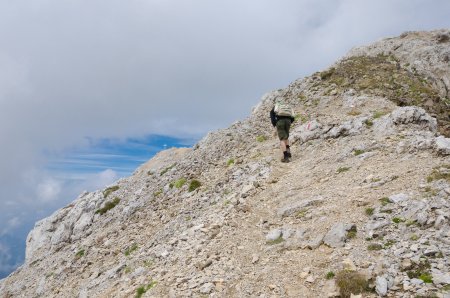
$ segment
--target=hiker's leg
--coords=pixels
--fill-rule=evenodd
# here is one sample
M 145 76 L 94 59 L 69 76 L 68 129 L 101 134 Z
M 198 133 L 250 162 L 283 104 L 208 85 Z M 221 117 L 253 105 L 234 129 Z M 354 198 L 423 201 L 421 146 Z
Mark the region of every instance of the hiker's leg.
M 282 152 L 285 152 L 287 150 L 286 145 L 286 140 L 281 140 L 280 143 L 280 147 Z

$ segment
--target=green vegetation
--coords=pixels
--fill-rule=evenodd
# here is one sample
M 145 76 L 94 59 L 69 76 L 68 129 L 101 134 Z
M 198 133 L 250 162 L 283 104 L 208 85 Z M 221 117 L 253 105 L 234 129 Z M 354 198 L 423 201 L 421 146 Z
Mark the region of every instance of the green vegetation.
M 144 260 L 144 265 L 145 267 L 149 267 L 153 266 L 154 262 L 151 260 L 146 260 L 145 262 Z
M 361 114 L 361 112 L 357 110 L 353 110 L 355 109 L 352 110 L 347 113 L 347 115 L 352 116 L 357 116 Z
M 365 209 L 365 214 L 369 216 L 373 215 L 374 211 L 374 208 L 370 207 Z
M 350 170 L 350 167 L 341 167 L 339 168 L 338 168 L 336 172 L 338 173 L 342 173 Z
M 279 236 L 277 239 L 268 241 L 266 243 L 270 245 L 273 245 L 278 244 L 283 242 L 284 240 L 282 236 Z
M 306 214 L 308 210 L 306 209 L 302 209 L 298 211 L 296 215 L 297 218 L 301 218 L 305 217 Z
M 260 135 L 256 137 L 256 140 L 259 142 L 263 142 L 267 140 L 267 137 L 263 135 Z
M 130 254 L 138 249 L 138 246 L 135 242 L 131 247 L 127 248 L 124 253 L 126 255 L 124 256 L 129 256 Z
M 336 284 L 339 288 L 339 293 L 342 298 L 349 298 L 353 294 L 360 294 L 368 289 L 368 282 L 363 275 L 357 272 L 353 271 L 346 270 L 342 270 L 337 273 L 335 278 Z
M 388 113 L 387 111 L 378 111 L 374 113 L 372 117 L 374 118 L 372 119 L 376 119 L 380 118 Z
M 357 229 L 356 226 L 352 226 L 354 227 L 351 227 L 351 229 L 347 231 L 347 235 L 346 235 L 348 239 L 352 239 L 356 237 L 357 233 Z
M 393 222 L 397 224 L 400 223 L 405 222 L 406 220 L 402 218 L 396 217 L 395 216 L 392 220 Z
M 356 156 L 360 155 L 366 152 L 363 150 L 357 149 L 353 151 L 353 154 Z
M 185 178 L 181 178 L 179 179 L 175 181 L 174 181 L 173 185 L 178 189 L 182 187 L 186 182 L 186 179 Z
M 392 246 L 392 245 L 396 243 L 396 241 L 394 240 L 389 240 L 385 242 L 384 247 L 384 248 L 388 248 Z
M 431 265 L 427 259 L 421 259 L 421 260 L 418 264 L 414 264 L 412 269 L 406 272 L 409 278 L 418 278 L 422 280 L 426 283 L 431 283 L 432 281 L 432 277 L 429 271 L 431 267 Z
M 369 128 L 373 126 L 373 122 L 369 119 L 368 119 L 364 121 L 364 124 Z
M 383 249 L 383 246 L 381 244 L 377 243 L 372 243 L 368 245 L 367 249 L 370 251 L 377 251 Z
M 197 180 L 193 179 L 192 181 L 191 179 L 189 186 L 188 191 L 191 192 L 195 190 L 201 186 L 201 182 Z
M 163 192 L 161 189 L 153 193 L 154 197 L 156 197 L 160 196 Z
M 305 123 L 307 120 L 308 122 L 308 117 L 305 115 L 300 114 L 296 114 L 294 117 L 294 123 L 296 122 L 300 122 L 300 124 Z
M 235 162 L 236 161 L 232 158 L 230 158 L 227 162 L 227 166 L 230 166 L 234 164 Z
M 450 133 L 450 120 L 448 117 L 448 106 L 450 102 L 447 98 L 441 97 L 433 85 L 432 81 L 425 78 L 416 71 L 411 72 L 411 69 L 405 65 L 401 65 L 393 55 L 379 55 L 374 57 L 365 56 L 351 57 L 342 61 L 335 67 L 329 69 L 318 74 L 322 81 L 316 84 L 313 88 L 327 90 L 331 87 L 338 92 L 342 92 L 349 88 L 354 88 L 357 92 L 375 96 L 381 96 L 389 99 L 400 106 L 407 106 L 414 105 L 422 107 L 429 113 L 437 116 L 440 132 L 448 137 Z M 374 119 L 382 116 L 385 111 L 374 113 Z
M 114 192 L 118 190 L 119 188 L 119 186 L 117 185 L 115 186 L 109 187 L 104 190 L 103 193 L 104 198 L 105 198 L 109 197 L 107 196 Z
M 335 277 L 335 273 L 333 271 L 329 271 L 329 273 L 328 271 L 325 277 L 327 279 L 331 279 Z
M 388 197 L 384 197 L 378 200 L 380 201 L 382 206 L 384 206 L 391 203 Z
M 427 178 L 427 182 L 429 183 L 436 180 L 440 180 L 443 179 L 449 182 L 450 182 L 450 165 L 445 165 L 441 167 L 443 168 L 442 169 L 436 168 L 433 169 L 431 173 Z
M 106 213 L 108 211 L 113 208 L 117 205 L 119 204 L 120 200 L 118 197 L 116 197 L 111 201 L 109 201 L 105 203 L 104 207 L 97 210 L 96 210 L 95 214 L 99 214 L 102 215 Z
M 410 240 L 415 241 L 416 241 L 420 238 L 415 234 L 413 234 L 410 238 Z
M 85 250 L 83 249 L 79 250 L 75 255 L 76 259 L 78 259 L 84 256 L 85 254 Z
M 172 165 L 165 168 L 161 171 L 160 176 L 162 176 L 174 167 L 175 167 L 175 164 L 172 164 Z
M 153 288 L 158 283 L 155 281 L 153 281 L 148 284 L 140 287 L 136 289 L 136 294 L 135 298 L 141 298 L 143 294 L 144 294 L 149 290 Z

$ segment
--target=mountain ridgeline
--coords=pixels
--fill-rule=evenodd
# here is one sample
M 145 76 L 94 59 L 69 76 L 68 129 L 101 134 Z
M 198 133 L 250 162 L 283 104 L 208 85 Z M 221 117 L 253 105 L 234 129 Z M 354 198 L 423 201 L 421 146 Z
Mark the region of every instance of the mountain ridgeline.
M 248 117 L 224 129 L 210 133 L 192 148 L 172 149 L 161 152 L 127 178 L 122 179 L 105 189 L 82 194 L 72 203 L 37 223 L 28 236 L 25 263 L 8 277 L 0 281 L 0 297 L 349 297 L 353 294 L 363 297 L 450 297 L 450 29 L 427 32 L 407 32 L 398 37 L 381 40 L 371 45 L 355 48 L 329 68 L 293 82 L 285 88 L 266 94 Z M 283 96 L 295 109 L 296 119 L 291 130 L 293 162 L 282 165 L 278 142 L 268 116 L 277 96 Z

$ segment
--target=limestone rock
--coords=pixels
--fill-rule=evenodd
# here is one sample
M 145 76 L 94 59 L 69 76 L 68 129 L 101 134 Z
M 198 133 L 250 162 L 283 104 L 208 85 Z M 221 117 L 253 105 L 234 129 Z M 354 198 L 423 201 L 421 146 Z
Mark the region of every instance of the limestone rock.
M 324 243 L 331 247 L 340 247 L 344 246 L 345 241 L 347 238 L 347 231 L 348 231 L 354 227 L 356 226 L 352 224 L 338 223 L 333 226 L 325 236 L 323 240 Z

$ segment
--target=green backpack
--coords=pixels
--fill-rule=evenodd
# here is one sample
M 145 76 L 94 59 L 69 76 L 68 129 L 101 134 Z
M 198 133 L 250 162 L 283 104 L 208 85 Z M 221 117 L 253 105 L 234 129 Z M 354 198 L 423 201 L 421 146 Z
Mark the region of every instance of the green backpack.
M 283 103 L 279 103 L 275 105 L 275 110 L 274 110 L 277 116 L 280 116 L 293 117 L 293 111 L 291 107 L 287 104 Z

